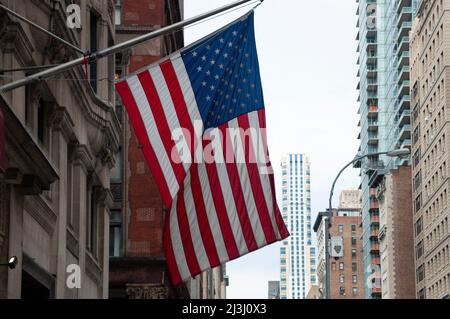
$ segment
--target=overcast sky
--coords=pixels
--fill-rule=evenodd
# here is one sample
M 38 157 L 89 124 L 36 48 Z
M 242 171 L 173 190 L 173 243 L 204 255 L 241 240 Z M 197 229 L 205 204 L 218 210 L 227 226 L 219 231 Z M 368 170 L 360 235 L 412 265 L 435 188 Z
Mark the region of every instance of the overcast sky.
M 357 139 L 358 131 L 357 100 L 356 33 L 356 0 L 316 0 L 310 1 L 288 0 L 266 0 L 255 12 L 257 42 L 264 93 L 268 129 L 269 147 L 272 163 L 276 168 L 276 176 L 278 199 L 280 199 L 280 163 L 283 155 L 289 153 L 304 153 L 309 156 L 312 164 L 312 213 L 314 221 L 318 211 L 323 210 L 327 207 L 329 192 L 332 182 L 339 170 L 356 155 L 359 145 Z M 276 244 L 227 264 L 227 271 L 230 278 L 230 286 L 227 291 L 228 298 L 246 299 L 251 298 L 267 298 L 267 281 L 272 280 L 279 280 L 279 244 Z M 245 13 L 250 7 L 186 29 L 186 44 L 197 40 Z M 185 16 L 190 17 L 232 2 L 234 0 L 185 0 Z M 358 171 L 350 169 L 340 180 L 335 197 L 335 204 L 341 190 L 347 188 L 357 188 L 359 184 Z

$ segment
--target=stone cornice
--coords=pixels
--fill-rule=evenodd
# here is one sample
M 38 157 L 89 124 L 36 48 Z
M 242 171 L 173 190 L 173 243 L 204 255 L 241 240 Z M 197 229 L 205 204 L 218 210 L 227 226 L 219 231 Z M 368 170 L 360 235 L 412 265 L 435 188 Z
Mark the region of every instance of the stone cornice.
M 74 257 L 79 258 L 79 241 L 76 234 L 71 229 L 67 228 L 66 231 L 66 235 L 67 241 L 66 245 L 68 250 L 72 253 Z
M 48 156 L 42 149 L 34 136 L 30 134 L 29 130 L 24 125 L 14 112 L 14 110 L 0 93 L 0 107 L 3 107 L 5 117 L 6 131 L 6 142 L 9 147 L 7 147 L 7 157 L 15 160 L 10 163 L 10 168 L 18 168 L 23 175 L 33 175 L 38 177 L 40 183 L 44 190 L 48 190 L 51 184 L 59 178 L 59 173 L 48 157 Z
M 103 101 L 93 92 L 91 87 L 86 85 L 84 81 L 70 81 L 71 88 L 83 109 L 82 110 L 88 122 L 98 129 L 104 130 L 105 134 L 102 138 L 102 140 L 95 143 L 101 145 L 110 144 L 113 152 L 117 154 L 120 143 L 120 138 L 121 126 L 114 109 L 113 105 L 111 101 Z M 82 67 L 71 69 L 69 72 L 73 78 L 84 78 L 85 76 Z
M 112 206 L 114 202 L 114 198 L 112 193 L 110 189 L 103 188 L 99 188 L 98 193 L 99 194 L 98 199 L 98 203 L 105 207 L 112 207 Z
M 157 30 L 161 28 L 161 26 L 157 25 L 149 25 L 145 26 L 141 25 L 137 26 L 138 25 L 119 25 L 121 26 L 116 26 L 116 33 L 119 34 L 135 34 L 148 33 Z
M 32 56 L 33 54 L 34 48 L 32 44 L 28 39 L 20 23 L 12 21 L 6 13 L 0 11 L 0 21 L 2 21 L 0 24 L 0 47 L 3 51 L 15 54 L 21 64 L 26 65 L 33 65 L 33 60 Z
M 89 150 L 89 148 L 85 145 L 77 144 L 79 145 L 75 145 L 73 155 L 74 164 L 76 165 L 80 165 L 87 175 L 90 172 L 94 171 L 94 158 Z

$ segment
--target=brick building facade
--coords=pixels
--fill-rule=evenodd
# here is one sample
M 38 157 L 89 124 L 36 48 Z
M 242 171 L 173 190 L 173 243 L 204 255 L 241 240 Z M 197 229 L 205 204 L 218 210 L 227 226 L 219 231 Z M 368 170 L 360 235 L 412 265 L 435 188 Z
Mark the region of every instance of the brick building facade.
M 361 235 L 361 216 L 346 216 L 342 215 L 338 212 L 332 219 L 332 226 L 330 229 L 330 237 L 338 236 L 343 238 L 343 248 L 344 256 L 341 258 L 330 258 L 330 268 L 331 272 L 330 279 L 330 295 L 331 299 L 364 299 L 364 285 L 362 263 L 362 243 L 360 239 Z
M 412 187 L 411 182 L 411 166 L 402 166 L 387 174 L 379 187 L 378 193 L 378 197 L 380 204 L 380 218 L 379 216 L 380 229 L 378 235 L 380 243 L 379 246 L 381 262 L 381 286 L 383 299 L 415 299 L 414 245 L 414 240 L 411 191 Z
M 364 284 L 362 260 L 362 245 L 361 195 L 359 191 L 351 190 L 341 192 L 339 209 L 333 210 L 332 214 L 331 225 L 329 229 L 329 238 L 338 237 L 342 239 L 342 257 L 337 258 L 329 256 L 330 278 L 330 299 L 364 299 Z M 327 222 L 328 213 L 319 213 L 314 225 L 314 230 L 317 234 L 318 256 L 317 274 L 319 283 L 318 290 L 323 299 L 326 295 L 326 280 L 325 229 Z

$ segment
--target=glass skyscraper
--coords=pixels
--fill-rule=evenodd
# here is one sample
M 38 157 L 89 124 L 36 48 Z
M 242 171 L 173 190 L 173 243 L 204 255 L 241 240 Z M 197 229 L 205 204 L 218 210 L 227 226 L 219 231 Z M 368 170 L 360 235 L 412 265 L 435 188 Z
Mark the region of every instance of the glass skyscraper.
M 361 129 L 359 138 L 361 141 L 360 154 L 383 152 L 399 148 L 411 148 L 410 93 L 409 36 L 418 0 L 357 0 L 358 6 L 358 60 L 359 68 L 358 75 L 360 80 L 358 84 L 359 95 L 358 99 L 360 119 L 359 125 Z M 381 291 L 379 274 L 380 270 L 380 255 L 378 242 L 379 222 L 379 204 L 377 198 L 377 188 L 386 173 L 402 165 L 409 165 L 409 159 L 391 158 L 383 156 L 371 156 L 356 165 L 361 168 L 361 175 L 363 231 L 363 263 L 365 278 L 365 298 L 381 298 Z
M 280 299 L 305 299 L 311 286 L 316 284 L 316 251 L 312 244 L 311 209 L 311 188 L 310 163 L 308 158 L 302 154 L 290 154 L 282 159 L 282 215 L 291 235 L 287 240 L 283 241 L 280 251 Z

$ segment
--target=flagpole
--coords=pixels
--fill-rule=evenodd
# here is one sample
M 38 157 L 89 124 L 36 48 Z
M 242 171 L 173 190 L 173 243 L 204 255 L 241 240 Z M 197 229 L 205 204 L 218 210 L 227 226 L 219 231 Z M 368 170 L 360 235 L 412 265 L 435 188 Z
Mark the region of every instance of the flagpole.
M 205 13 L 176 23 L 162 28 L 155 31 L 135 38 L 91 54 L 62 64 L 27 77 L 10 83 L 0 87 L 0 92 L 4 93 L 26 85 L 38 81 L 45 79 L 51 76 L 59 74 L 76 66 L 81 65 L 87 61 L 94 62 L 99 59 L 116 53 L 125 50 L 142 43 L 160 36 L 163 36 L 179 29 L 236 7 L 255 0 L 240 0 Z M 262 2 L 265 0 L 260 0 L 258 1 Z

